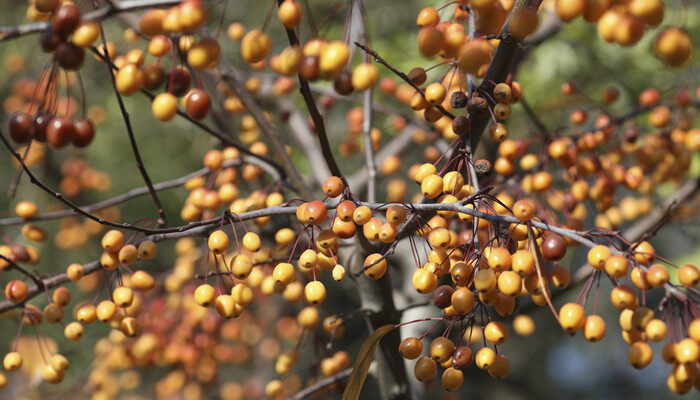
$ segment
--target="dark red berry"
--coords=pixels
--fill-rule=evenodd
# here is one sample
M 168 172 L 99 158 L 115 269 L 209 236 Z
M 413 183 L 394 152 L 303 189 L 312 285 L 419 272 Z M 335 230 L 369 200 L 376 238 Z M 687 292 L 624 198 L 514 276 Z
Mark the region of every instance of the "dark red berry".
M 18 143 L 26 143 L 31 135 L 34 124 L 34 118 L 26 113 L 22 112 L 15 112 L 11 117 L 9 121 L 9 130 L 10 136 L 12 140 Z
M 542 254 L 546 259 L 551 260 L 559 260 L 565 256 L 567 249 L 567 245 L 566 241 L 562 236 L 555 233 L 550 233 L 545 236 L 542 246 Z
M 46 131 L 49 123 L 53 116 L 52 114 L 46 111 L 40 111 L 35 117 L 35 126 L 34 139 L 40 142 L 46 142 Z
M 52 19 L 52 30 L 61 36 L 61 37 L 66 38 L 75 31 L 79 24 L 81 15 L 77 5 L 70 3 L 63 3 L 54 13 Z
M 471 126 L 470 119 L 465 116 L 456 116 L 452 123 L 452 130 L 456 135 L 463 136 L 469 133 Z
M 466 106 L 467 106 L 468 100 L 467 95 L 462 91 L 457 91 L 452 94 L 450 99 L 451 105 L 454 108 L 462 108 Z
M 70 143 L 74 135 L 74 125 L 70 118 L 66 117 L 55 117 L 49 122 L 46 133 L 47 142 L 57 149 L 65 146 Z
M 192 118 L 196 120 L 202 120 L 207 116 L 209 111 L 211 107 L 211 100 L 209 95 L 204 91 L 200 89 L 193 89 L 187 97 L 186 105 L 185 108 L 188 115 Z
M 191 83 L 191 75 L 187 69 L 181 68 L 173 68 L 170 72 L 168 78 L 168 83 L 171 93 L 177 97 L 183 96 L 185 94 L 189 91 Z
M 80 148 L 88 146 L 92 141 L 95 135 L 95 129 L 93 121 L 86 118 L 76 119 L 73 123 L 74 129 L 74 135 L 72 141 L 73 145 Z
M 62 40 L 60 36 L 52 30 L 46 30 L 41 34 L 40 38 L 40 42 L 42 50 L 47 53 L 50 53 L 54 51 Z
M 300 75 L 309 81 L 314 81 L 319 79 L 319 58 L 314 56 L 308 56 L 303 59 L 303 61 L 299 71 Z
M 451 298 L 453 291 L 452 287 L 448 285 L 443 285 L 434 290 L 433 296 L 433 302 L 438 308 L 443 309 L 451 305 Z
M 148 90 L 154 90 L 159 88 L 162 84 L 165 78 L 165 74 L 163 68 L 158 64 L 154 62 L 149 64 L 143 69 L 144 75 L 144 80 L 143 87 Z
M 416 85 L 420 86 L 421 85 L 426 82 L 427 77 L 425 69 L 424 69 L 420 67 L 416 67 L 412 69 L 411 69 L 407 75 L 410 80 Z
M 337 93 L 344 95 L 348 95 L 352 93 L 354 89 L 352 84 L 351 75 L 350 71 L 344 70 L 334 81 L 333 86 Z
M 55 55 L 57 63 L 63 68 L 67 70 L 72 70 L 79 69 L 83 64 L 85 57 L 85 50 L 82 48 L 70 42 L 62 42 L 56 47 Z
M 473 359 L 473 355 L 472 351 L 469 347 L 463 346 L 459 346 L 453 351 L 452 358 L 452 364 L 454 368 L 460 369 L 466 367 L 471 363 Z

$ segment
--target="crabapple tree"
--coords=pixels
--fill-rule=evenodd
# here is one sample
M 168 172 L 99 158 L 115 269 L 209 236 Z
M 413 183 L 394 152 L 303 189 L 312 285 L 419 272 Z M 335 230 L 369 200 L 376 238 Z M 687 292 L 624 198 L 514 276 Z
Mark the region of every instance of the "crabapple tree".
M 8 188 L 0 221 L 1 343 L 0 398 L 15 398 L 37 386 L 44 398 L 145 399 L 457 398 L 474 379 L 510 380 L 514 335 L 533 339 L 547 329 L 595 343 L 612 334 L 633 369 L 646 369 L 655 357 L 668 364 L 656 385 L 677 394 L 700 391 L 700 270 L 655 244 L 668 225 L 692 224 L 700 206 L 700 148 L 698 66 L 693 60 L 692 28 L 697 33 L 698 17 L 690 2 L 649 0 L 471 0 L 419 2 L 347 0 L 14 0 L 18 9 L 1 17 L 0 52 L 5 58 L 0 136 L 4 153 L 1 184 Z M 552 85 L 536 84 L 537 69 L 567 56 L 539 51 L 551 40 L 571 47 L 568 31 L 588 32 L 572 49 L 590 53 L 589 77 L 571 76 Z M 612 54 L 619 58 L 641 57 L 640 68 L 663 75 L 663 85 L 650 77 L 639 90 L 623 84 L 624 66 L 606 70 L 593 67 Z M 390 19 L 400 20 L 402 32 L 389 43 L 376 35 Z M 533 315 L 539 311 L 548 317 L 537 332 Z

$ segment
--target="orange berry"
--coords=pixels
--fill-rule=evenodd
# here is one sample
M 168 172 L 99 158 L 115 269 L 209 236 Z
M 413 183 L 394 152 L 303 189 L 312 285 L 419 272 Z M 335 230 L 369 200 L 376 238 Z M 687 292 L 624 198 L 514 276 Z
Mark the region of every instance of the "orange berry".
M 585 311 L 579 304 L 573 303 L 567 303 L 560 309 L 559 316 L 560 322 L 562 326 L 567 333 L 572 334 L 584 326 L 586 319 Z

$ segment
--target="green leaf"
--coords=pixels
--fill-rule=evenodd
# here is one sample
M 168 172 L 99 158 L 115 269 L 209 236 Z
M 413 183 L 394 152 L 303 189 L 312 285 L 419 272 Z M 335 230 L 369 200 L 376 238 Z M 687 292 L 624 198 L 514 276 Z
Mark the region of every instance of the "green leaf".
M 379 342 L 381 338 L 393 329 L 396 325 L 388 324 L 377 329 L 368 337 L 364 343 L 356 360 L 349 378 L 348 383 L 343 393 L 342 400 L 356 400 L 358 399 Z

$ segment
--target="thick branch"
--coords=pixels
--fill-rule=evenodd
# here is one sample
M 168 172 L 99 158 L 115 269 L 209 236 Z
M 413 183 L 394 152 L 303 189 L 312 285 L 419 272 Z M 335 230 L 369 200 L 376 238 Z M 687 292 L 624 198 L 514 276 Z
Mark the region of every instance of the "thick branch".
M 518 56 L 521 49 L 521 41 L 510 35 L 509 30 L 510 18 L 503 27 L 500 34 L 500 41 L 477 92 L 491 92 L 494 85 L 500 82 L 504 82 L 510 73 L 512 72 L 516 62 L 520 57 Z M 470 145 L 472 153 L 475 153 L 482 136 L 490 121 L 490 114 L 481 117 L 472 119 L 470 134 Z M 530 7 L 531 0 L 517 0 L 510 16 L 514 15 L 520 10 L 526 7 Z M 538 2 L 537 8 L 542 3 Z

